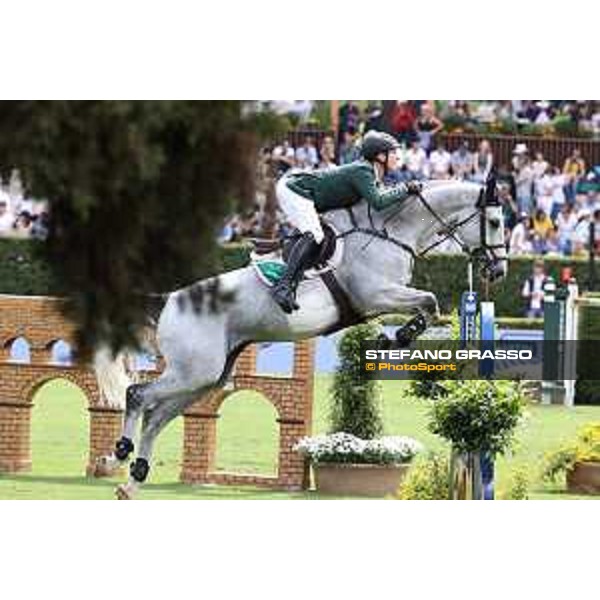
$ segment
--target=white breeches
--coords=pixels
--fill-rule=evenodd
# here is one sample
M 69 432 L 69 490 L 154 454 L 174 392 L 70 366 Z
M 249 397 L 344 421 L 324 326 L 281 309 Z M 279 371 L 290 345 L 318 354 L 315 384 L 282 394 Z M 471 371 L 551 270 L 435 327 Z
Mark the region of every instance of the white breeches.
M 288 221 L 302 233 L 308 232 L 312 233 L 316 242 L 320 244 L 324 237 L 318 214 L 312 201 L 296 193 L 287 187 L 286 183 L 286 178 L 284 175 L 278 182 L 276 186 L 276 195 L 281 209 L 287 217 Z

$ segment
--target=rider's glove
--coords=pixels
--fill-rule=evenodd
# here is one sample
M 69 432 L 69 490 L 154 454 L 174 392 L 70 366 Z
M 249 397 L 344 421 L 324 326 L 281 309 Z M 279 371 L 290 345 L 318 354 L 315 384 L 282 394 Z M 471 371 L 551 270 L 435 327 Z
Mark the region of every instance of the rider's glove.
M 405 183 L 408 194 L 417 194 L 421 192 L 423 188 L 423 185 L 421 181 L 413 180 L 411 180 Z

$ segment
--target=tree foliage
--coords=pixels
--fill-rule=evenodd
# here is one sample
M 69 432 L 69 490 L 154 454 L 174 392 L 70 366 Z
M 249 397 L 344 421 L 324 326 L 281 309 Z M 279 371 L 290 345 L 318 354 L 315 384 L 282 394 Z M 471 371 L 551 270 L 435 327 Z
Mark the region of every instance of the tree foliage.
M 100 342 L 108 342 L 115 349 L 134 342 L 139 328 L 145 320 L 144 301 L 146 294 L 167 291 L 190 283 L 209 272 L 216 256 L 215 234 L 227 214 L 252 200 L 259 125 L 256 118 L 245 117 L 241 101 L 12 101 L 0 103 L 0 165 L 4 176 L 14 167 L 19 168 L 29 195 L 50 200 L 51 228 L 45 251 L 56 279 L 62 282 L 70 299 L 68 313 L 78 325 L 80 351 L 87 352 Z
M 442 384 L 447 392 L 431 404 L 429 418 L 429 430 L 452 443 L 453 447 L 460 453 L 479 452 L 488 452 L 493 456 L 505 453 L 510 447 L 517 427 L 523 414 L 525 403 L 522 387 L 518 382 L 486 380 L 474 380 L 472 381 L 447 381 Z

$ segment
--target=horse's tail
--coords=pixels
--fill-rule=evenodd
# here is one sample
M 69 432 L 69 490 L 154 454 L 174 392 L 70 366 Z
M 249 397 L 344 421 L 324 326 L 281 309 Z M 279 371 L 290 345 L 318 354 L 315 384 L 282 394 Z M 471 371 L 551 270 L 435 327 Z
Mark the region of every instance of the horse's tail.
M 101 346 L 94 355 L 93 364 L 100 391 L 107 406 L 112 408 L 125 409 L 126 390 L 133 382 L 126 369 L 127 352 L 121 352 L 115 356 L 107 346 Z M 156 327 L 161 313 L 168 298 L 169 294 L 147 294 L 144 298 L 144 306 L 147 318 L 147 323 L 150 328 Z M 151 345 L 148 340 L 142 340 L 142 345 Z M 151 347 L 150 352 L 156 351 L 156 347 Z
M 104 346 L 98 349 L 94 355 L 93 366 L 97 379 L 101 395 L 109 408 L 125 409 L 125 404 L 126 390 L 132 382 L 125 368 L 125 356 L 121 353 L 114 356 L 110 349 Z

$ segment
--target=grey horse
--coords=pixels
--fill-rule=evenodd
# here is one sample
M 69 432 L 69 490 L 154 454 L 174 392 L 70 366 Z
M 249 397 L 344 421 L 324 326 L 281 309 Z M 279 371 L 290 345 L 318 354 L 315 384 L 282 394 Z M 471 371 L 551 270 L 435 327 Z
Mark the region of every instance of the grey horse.
M 297 296 L 300 309 L 292 314 L 286 315 L 272 299 L 268 288 L 251 265 L 199 282 L 166 295 L 157 321 L 156 340 L 166 365 L 160 377 L 150 383 L 129 385 L 121 360 L 113 360 L 107 352 L 98 352 L 95 363 L 99 384 L 109 402 L 126 409 L 123 432 L 112 455 L 103 458 L 104 469 L 113 469 L 124 463 L 134 451 L 133 439 L 139 417 L 143 418 L 137 458 L 131 465 L 129 481 L 117 488 L 117 497 L 130 500 L 147 476 L 155 439 L 167 424 L 208 391 L 224 384 L 239 352 L 247 343 L 265 341 L 293 341 L 317 336 L 352 324 L 340 303 L 340 293 L 351 307 L 354 323 L 388 313 L 418 313 L 424 320 L 408 337 L 413 337 L 438 315 L 438 303 L 433 293 L 410 287 L 414 261 L 434 248 L 440 241 L 451 239 L 464 251 L 481 257 L 491 277 L 503 277 L 507 270 L 502 211 L 488 182 L 487 188 L 468 182 L 446 181 L 426 184 L 422 193 L 379 212 L 372 212 L 363 200 L 349 209 L 338 209 L 325 214 L 324 220 L 336 233 L 342 254 L 333 270 L 339 294 L 334 294 L 321 277 L 307 278 L 300 283 Z M 215 301 L 214 289 L 224 301 Z

